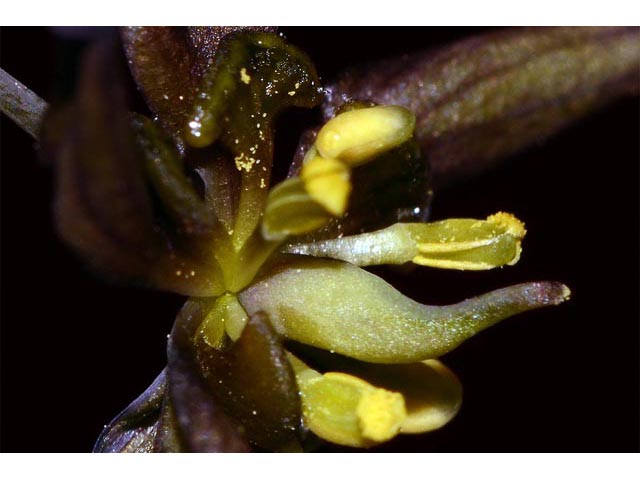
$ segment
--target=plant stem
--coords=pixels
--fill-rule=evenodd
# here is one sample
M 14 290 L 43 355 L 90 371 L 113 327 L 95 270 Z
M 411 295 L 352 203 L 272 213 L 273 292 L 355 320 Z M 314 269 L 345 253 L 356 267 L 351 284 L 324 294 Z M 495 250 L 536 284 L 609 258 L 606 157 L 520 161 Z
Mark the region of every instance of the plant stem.
M 19 126 L 37 140 L 40 124 L 44 113 L 48 106 L 47 102 L 14 78 L 2 69 L 0 69 L 0 110 L 9 117 Z

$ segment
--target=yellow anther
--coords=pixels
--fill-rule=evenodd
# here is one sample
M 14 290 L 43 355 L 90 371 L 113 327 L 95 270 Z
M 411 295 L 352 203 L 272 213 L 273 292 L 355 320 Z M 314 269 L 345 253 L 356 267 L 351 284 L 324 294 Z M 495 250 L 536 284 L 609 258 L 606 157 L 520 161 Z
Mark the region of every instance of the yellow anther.
M 301 173 L 301 177 L 307 191 L 312 198 L 334 216 L 342 216 L 346 210 L 349 196 L 351 190 L 350 175 L 349 168 L 338 160 L 316 156 L 304 164 Z
M 495 214 L 487 217 L 487 221 L 496 225 L 501 228 L 514 237 L 521 240 L 526 234 L 525 224 L 511 214 L 504 212 L 499 212 Z
M 315 145 L 322 157 L 339 159 L 352 166 L 363 163 L 375 156 L 396 147 L 408 140 L 412 135 L 415 123 L 415 116 L 407 109 L 397 106 L 378 106 L 374 107 L 352 110 L 339 114 L 324 125 L 318 134 Z
M 401 394 L 378 388 L 374 388 L 364 392 L 358 404 L 356 411 L 358 418 L 360 427 L 363 437 L 375 442 L 383 442 L 392 438 L 397 435 L 406 416 L 406 412 L 404 399 Z

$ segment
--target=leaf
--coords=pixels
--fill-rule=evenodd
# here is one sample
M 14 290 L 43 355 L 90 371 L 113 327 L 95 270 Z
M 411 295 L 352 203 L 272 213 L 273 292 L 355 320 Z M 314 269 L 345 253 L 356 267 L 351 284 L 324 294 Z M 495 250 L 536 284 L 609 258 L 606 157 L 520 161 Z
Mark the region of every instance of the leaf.
M 488 168 L 498 159 L 515 152 L 554 133 L 589 112 L 625 94 L 638 93 L 640 82 L 640 30 L 636 27 L 559 27 L 552 27 L 503 30 L 469 39 L 439 50 L 415 54 L 398 59 L 350 70 L 327 88 L 327 100 L 324 105 L 325 118 L 331 118 L 345 101 L 371 102 L 405 106 L 417 115 L 416 135 L 423 152 L 428 155 L 433 169 L 434 183 L 442 185 Z
M 289 339 L 365 361 L 377 363 L 408 363 L 441 356 L 472 336 L 506 318 L 528 310 L 561 303 L 568 298 L 569 291 L 566 286 L 553 282 L 540 282 L 517 285 L 498 290 L 449 306 L 430 306 L 422 305 L 406 297 L 380 278 L 348 263 L 324 259 L 287 257 L 280 267 L 275 267 L 259 281 L 239 294 L 240 301 L 249 315 L 265 311 L 277 332 Z

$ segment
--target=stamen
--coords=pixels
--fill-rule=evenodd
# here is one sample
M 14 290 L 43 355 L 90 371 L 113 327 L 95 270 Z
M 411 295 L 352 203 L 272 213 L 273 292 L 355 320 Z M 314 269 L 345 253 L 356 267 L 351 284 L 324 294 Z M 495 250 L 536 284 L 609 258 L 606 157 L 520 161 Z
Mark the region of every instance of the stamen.
M 338 217 L 343 215 L 346 211 L 349 195 L 351 191 L 350 174 L 348 167 L 338 160 L 316 156 L 303 165 L 301 173 L 301 177 L 310 196 L 329 211 L 332 215 Z
M 397 435 L 407 415 L 403 396 L 399 393 L 379 388 L 355 376 L 337 372 L 329 372 L 322 375 L 309 367 L 289 352 L 288 357 L 295 373 L 301 395 L 304 419 L 310 430 L 323 439 L 342 445 L 365 448 L 390 439 Z
M 397 106 L 378 106 L 374 107 L 352 110 L 339 114 L 328 122 L 319 132 L 315 144 L 322 157 L 339 159 L 352 166 L 360 164 L 407 141 L 412 136 L 415 123 L 415 116 L 407 109 Z

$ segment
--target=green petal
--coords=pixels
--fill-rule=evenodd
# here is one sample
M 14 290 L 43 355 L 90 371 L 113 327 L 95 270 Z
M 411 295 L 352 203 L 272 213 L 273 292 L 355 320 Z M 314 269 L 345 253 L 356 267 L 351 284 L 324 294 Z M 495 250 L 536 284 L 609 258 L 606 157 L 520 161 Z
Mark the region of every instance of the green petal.
M 239 295 L 240 301 L 249 314 L 262 311 L 268 314 L 277 331 L 290 339 L 366 361 L 381 363 L 405 363 L 438 357 L 451 350 L 470 337 L 501 320 L 521 312 L 549 305 L 556 305 L 567 299 L 569 291 L 563 284 L 549 282 L 542 282 L 517 285 L 485 294 L 457 304 L 443 307 L 422 305 L 404 296 L 390 285 L 378 277 L 350 264 L 332 260 L 288 258 L 286 262 Z
M 400 433 L 414 434 L 423 433 L 441 428 L 454 418 L 462 404 L 462 386 L 455 374 L 437 359 L 431 359 L 420 362 L 394 365 L 372 364 L 321 350 L 302 347 L 297 350 L 320 371 L 337 371 L 358 377 L 375 387 L 398 393 L 403 396 L 406 410 L 406 417 L 400 425 Z M 296 364 L 290 359 L 295 368 Z M 295 375 L 299 375 L 298 369 Z
M 283 251 L 287 253 L 337 259 L 359 266 L 390 264 L 402 264 L 410 261 L 418 255 L 417 245 L 406 225 L 398 223 L 384 229 L 369 233 L 307 243 L 293 243 L 284 247 Z

